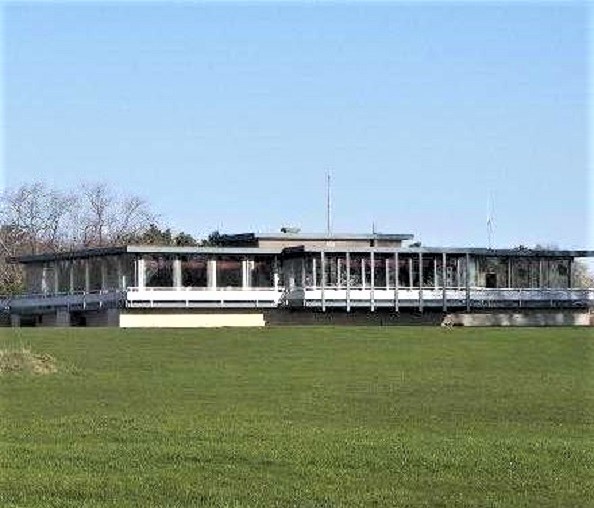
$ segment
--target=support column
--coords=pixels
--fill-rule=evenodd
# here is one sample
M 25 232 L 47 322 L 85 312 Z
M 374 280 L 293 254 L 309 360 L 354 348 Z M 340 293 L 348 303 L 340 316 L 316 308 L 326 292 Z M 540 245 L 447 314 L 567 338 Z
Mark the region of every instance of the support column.
M 447 294 L 446 290 L 447 282 L 447 257 L 445 251 L 442 254 L 442 299 L 443 311 L 447 313 Z
M 123 280 L 123 273 L 121 256 L 117 256 L 116 259 L 117 281 L 117 285 L 119 289 L 125 289 L 125 284 Z
M 137 280 L 137 285 L 139 289 L 144 289 L 146 286 L 146 278 L 145 261 L 141 256 L 136 260 Z
M 399 312 L 399 253 L 395 251 L 394 256 L 395 273 L 394 276 L 395 283 L 394 292 L 394 304 L 395 312 Z
M 507 286 L 508 288 L 512 288 L 513 287 L 512 282 L 512 261 L 511 257 L 508 257 L 507 262 L 507 267 L 508 275 Z
M 421 252 L 420 251 L 418 256 L 419 258 L 419 311 L 423 313 L 423 303 L 424 305 L 423 298 L 423 257 Z
M 466 253 L 465 279 L 466 287 L 466 310 L 469 312 L 471 308 L 470 295 L 470 257 L 469 253 Z
M 326 308 L 325 295 L 326 275 L 325 256 L 325 252 L 321 251 L 320 255 L 321 269 L 321 301 L 322 311 L 325 312 Z
M 176 256 L 173 261 L 173 287 L 176 288 L 181 288 L 182 286 L 182 280 L 181 259 L 177 256 Z
M 304 288 L 306 287 L 306 276 L 305 263 L 305 259 L 303 256 L 300 260 L 301 268 L 301 287 Z
M 386 284 L 386 290 L 389 290 L 390 286 L 390 275 L 389 262 L 389 258 L 386 258 L 385 260 L 385 264 Z
M 279 282 L 280 276 L 279 271 L 279 261 L 277 256 L 274 257 L 273 272 L 273 283 L 275 291 L 279 291 Z
M 365 290 L 366 286 L 365 259 L 363 256 L 361 259 L 361 289 L 364 290 Z
M 70 325 L 70 312 L 67 310 L 57 310 L 56 313 L 55 322 L 55 326 L 58 327 L 69 327 Z
M 456 260 L 456 285 L 459 290 L 462 287 L 461 282 L 461 270 L 460 266 L 461 262 L 461 258 L 459 256 Z
M 574 261 L 570 258 L 569 260 L 568 258 L 568 284 L 567 286 L 570 290 L 573 286 L 573 282 L 572 277 L 573 276 L 572 271 L 572 261 Z
M 101 259 L 101 287 L 102 291 L 107 289 L 107 269 L 106 264 L 104 259 L 98 258 Z
M 351 288 L 351 271 L 350 256 L 350 252 L 346 252 L 346 308 L 347 312 L 350 312 L 351 308 L 350 292 Z
M 88 293 L 90 292 L 90 259 L 88 258 L 84 260 L 84 282 L 85 292 Z
M 58 294 L 59 290 L 59 265 L 58 261 L 53 263 L 54 267 L 54 273 L 53 288 L 54 294 Z
M 209 289 L 216 289 L 217 285 L 217 272 L 216 267 L 217 259 L 207 259 L 207 284 Z
M 436 291 L 438 288 L 438 282 L 437 275 L 438 271 L 437 264 L 437 257 L 435 257 L 434 260 L 433 272 L 434 288 Z
M 539 260 L 539 280 L 538 285 L 539 289 L 543 289 L 544 288 L 543 279 L 543 262 L 542 258 L 540 259 Z
M 412 289 L 413 287 L 413 261 L 411 256 L 408 261 L 409 269 L 409 288 Z
M 72 294 L 74 293 L 74 262 L 71 258 L 71 260 L 69 260 L 69 293 Z
M 374 251 L 371 251 L 370 256 L 370 261 L 371 265 L 370 270 L 370 307 L 371 313 L 375 311 L 374 291 L 375 289 L 375 255 Z
M 42 269 L 41 278 L 41 292 L 46 295 L 49 291 L 48 276 L 48 269 L 45 265 Z
M 317 259 L 314 255 L 312 258 L 312 285 L 312 289 L 316 289 L 318 284 L 317 277 Z

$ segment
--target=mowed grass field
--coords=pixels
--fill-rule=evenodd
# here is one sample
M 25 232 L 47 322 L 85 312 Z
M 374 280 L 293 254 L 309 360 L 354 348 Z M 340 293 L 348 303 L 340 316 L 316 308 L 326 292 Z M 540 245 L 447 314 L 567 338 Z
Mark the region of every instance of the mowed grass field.
M 0 376 L 1 441 L 0 506 L 497 506 L 590 506 L 594 504 L 594 330 L 573 328 L 554 329 L 322 328 L 291 328 L 194 330 L 1 329 L 2 349 L 25 343 L 36 353 L 49 353 L 57 360 L 58 372 L 46 375 L 4 374 Z

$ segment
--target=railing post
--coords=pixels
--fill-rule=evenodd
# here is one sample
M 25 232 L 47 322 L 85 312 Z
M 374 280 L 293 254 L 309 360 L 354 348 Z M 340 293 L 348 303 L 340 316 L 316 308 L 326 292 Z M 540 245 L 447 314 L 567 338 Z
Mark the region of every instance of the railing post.
M 419 311 L 423 313 L 423 306 L 424 302 L 423 301 L 423 257 L 422 252 L 418 252 L 419 268 Z
M 325 262 L 325 252 L 321 251 L 320 255 L 321 259 L 321 301 L 322 310 L 324 313 L 326 309 L 325 294 L 326 277 Z
M 370 264 L 371 262 L 370 271 L 370 307 L 371 313 L 375 311 L 374 291 L 375 287 L 375 254 L 373 250 L 370 253 Z
M 446 290 L 447 282 L 447 259 L 446 252 L 442 252 L 442 299 L 443 311 L 447 313 L 447 294 Z
M 399 312 L 399 254 L 397 250 L 394 254 L 395 274 L 394 302 L 395 312 Z
M 350 252 L 346 252 L 346 311 L 350 313 L 351 307 L 350 293 L 351 287 L 351 269 L 350 256 Z
M 466 293 L 466 308 L 467 312 L 470 312 L 471 308 L 470 293 L 470 257 L 469 253 L 466 253 L 465 273 Z

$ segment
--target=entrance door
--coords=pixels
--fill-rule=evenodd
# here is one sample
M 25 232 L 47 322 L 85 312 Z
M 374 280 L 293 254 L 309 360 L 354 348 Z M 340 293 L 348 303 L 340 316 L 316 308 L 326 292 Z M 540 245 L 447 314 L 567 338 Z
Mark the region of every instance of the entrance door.
M 486 288 L 497 288 L 497 274 L 493 273 L 489 273 L 487 274 L 486 275 L 485 282 Z

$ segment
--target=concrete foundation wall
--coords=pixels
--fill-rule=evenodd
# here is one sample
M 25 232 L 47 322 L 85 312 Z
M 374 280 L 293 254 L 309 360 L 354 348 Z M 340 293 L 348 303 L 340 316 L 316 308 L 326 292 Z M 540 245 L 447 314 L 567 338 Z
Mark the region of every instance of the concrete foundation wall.
M 401 325 L 412 326 L 416 325 L 437 326 L 442 322 L 443 312 L 426 312 L 422 313 L 411 311 L 396 313 L 392 311 L 380 310 L 375 312 L 365 311 L 354 311 L 348 313 L 344 311 L 329 311 L 325 312 L 299 309 L 294 310 L 288 309 L 275 309 L 265 313 L 266 325 L 307 325 L 318 326 L 322 325 L 353 326 L 394 326 Z
M 142 313 L 138 312 L 122 312 L 119 316 L 119 326 L 126 328 L 146 327 L 157 328 L 169 328 L 220 327 L 260 327 L 265 326 L 264 316 L 261 312 L 257 313 L 225 312 L 221 313 L 211 312 L 210 313 L 200 312 L 193 313 L 189 312 L 167 312 L 151 311 Z
M 554 311 L 525 311 L 521 313 L 469 313 L 471 314 L 462 313 L 450 314 L 444 319 L 454 325 L 469 326 L 591 326 L 591 316 L 588 312 Z

